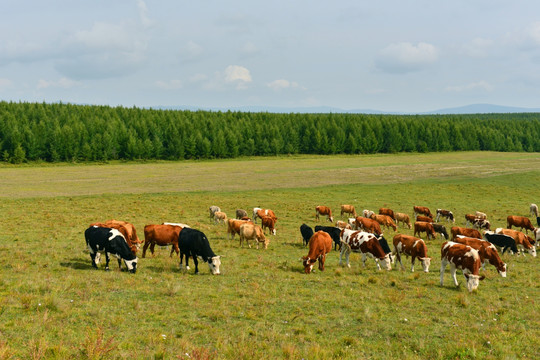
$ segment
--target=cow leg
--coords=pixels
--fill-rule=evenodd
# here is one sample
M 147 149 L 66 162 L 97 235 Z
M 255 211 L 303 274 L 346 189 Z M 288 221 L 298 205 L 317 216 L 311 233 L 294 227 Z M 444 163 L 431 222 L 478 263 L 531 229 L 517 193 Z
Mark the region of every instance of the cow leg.
M 105 270 L 108 271 L 109 269 L 109 262 L 110 260 L 108 252 L 105 252 L 106 262 Z
M 450 269 L 451 275 L 454 281 L 455 286 L 459 286 L 459 284 L 456 276 L 457 270 L 456 266 L 455 265 L 451 263 L 450 265 Z
M 324 271 L 324 267 L 325 257 L 327 255 L 320 255 L 318 261 L 319 259 L 319 269 L 320 271 Z
M 375 256 L 374 259 L 374 260 L 377 266 L 377 269 L 380 270 L 381 270 L 381 267 L 379 261 Z
M 170 257 L 172 257 L 173 252 L 176 252 L 177 256 L 179 254 L 179 250 L 178 243 L 173 243 L 171 248 Z
M 342 264 L 342 257 L 345 252 L 346 263 L 348 268 L 349 267 L 350 268 L 349 258 L 350 250 L 348 247 L 349 246 L 343 246 L 340 252 L 340 256 L 339 263 L 340 267 Z
M 400 266 L 401 264 L 401 269 L 402 271 L 405 270 L 405 269 L 402 263 L 401 256 L 400 252 L 399 252 L 396 247 L 395 250 L 395 255 L 398 262 L 399 260 Z
M 96 263 L 96 253 L 91 252 L 90 254 L 92 263 L 92 267 L 96 269 L 98 268 L 97 263 L 99 262 L 99 258 Z
M 146 241 L 145 242 L 143 248 L 142 258 L 145 258 L 146 253 L 147 249 L 150 244 L 150 242 Z
M 117 258 L 118 263 L 119 267 L 120 271 L 121 270 L 121 266 L 122 262 L 121 258 Z
M 440 278 L 440 285 L 443 286 L 443 282 L 444 274 L 447 263 L 444 259 L 441 261 Z
M 416 257 L 417 256 L 412 256 L 411 263 L 411 272 L 414 272 L 414 265 Z
M 367 259 L 367 257 L 365 253 L 362 253 L 362 258 L 363 266 L 366 267 L 366 264 L 365 263 Z
M 153 256 L 154 256 L 154 249 L 156 244 L 154 241 L 150 246 L 150 251 Z
M 196 255 L 192 252 L 192 255 L 193 261 L 195 265 L 195 274 L 198 274 L 199 273 L 198 268 L 198 260 Z

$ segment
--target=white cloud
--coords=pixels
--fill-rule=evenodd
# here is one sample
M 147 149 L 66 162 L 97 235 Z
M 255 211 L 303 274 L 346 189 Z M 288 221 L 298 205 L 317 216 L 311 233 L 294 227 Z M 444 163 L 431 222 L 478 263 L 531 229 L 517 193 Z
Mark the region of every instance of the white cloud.
M 166 90 L 176 90 L 182 88 L 183 86 L 182 82 L 179 80 L 170 80 L 166 81 L 156 81 L 155 84 L 157 87 Z
M 8 79 L 2 78 L 0 78 L 0 90 L 5 89 L 11 86 L 12 85 L 12 81 Z
M 421 42 L 416 45 L 407 42 L 391 44 L 381 51 L 376 61 L 376 66 L 383 71 L 393 73 L 404 73 L 422 70 L 438 60 L 438 49 L 434 46 L 430 44 Z
M 223 74 L 223 78 L 226 84 L 235 84 L 237 89 L 243 89 L 247 88 L 247 84 L 252 83 L 252 78 L 249 70 L 243 66 L 233 65 L 229 65 L 225 70 Z
M 138 0 L 137 5 L 141 22 L 144 27 L 147 28 L 153 25 L 154 21 L 149 18 L 148 13 L 148 9 L 145 2 L 141 0 Z
M 298 88 L 300 87 L 298 83 L 296 82 L 291 82 L 287 80 L 283 79 L 279 79 L 267 84 L 267 86 L 274 90 L 274 91 L 278 91 L 284 89 Z
M 468 56 L 475 58 L 483 58 L 488 56 L 490 50 L 494 47 L 494 42 L 492 39 L 478 38 L 474 38 L 470 43 L 466 44 L 463 48 L 464 53 Z
M 52 81 L 41 79 L 39 80 L 37 85 L 37 89 L 56 88 L 62 88 L 66 89 L 75 87 L 76 86 L 80 85 L 80 82 L 78 82 L 64 77 L 56 81 Z
M 480 81 L 463 85 L 453 86 L 449 86 L 445 88 L 446 91 L 451 92 L 459 92 L 457 93 L 475 90 L 480 89 L 478 90 L 483 90 L 489 92 L 493 90 L 493 86 L 486 81 L 482 80 Z

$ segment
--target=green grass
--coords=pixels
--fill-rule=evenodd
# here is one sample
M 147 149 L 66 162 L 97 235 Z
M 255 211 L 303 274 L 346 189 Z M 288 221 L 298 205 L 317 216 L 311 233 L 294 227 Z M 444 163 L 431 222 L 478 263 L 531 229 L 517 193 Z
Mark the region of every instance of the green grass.
M 502 278 L 489 266 L 477 292 L 469 294 L 464 286 L 454 287 L 447 269 L 444 287 L 439 286 L 440 238 L 427 244 L 432 261 L 430 273 L 402 271 L 378 272 L 372 259 L 363 269 L 359 255 L 351 254 L 351 269 L 338 266 L 338 252 L 329 254 L 325 272 L 305 275 L 299 258 L 308 252 L 302 245 L 298 228 L 304 222 L 314 227 L 314 206 L 329 205 L 339 218 L 339 204 L 351 203 L 359 210 L 386 207 L 412 215 L 413 204 L 453 209 L 459 226 L 464 224 L 463 214 L 478 210 L 486 212 L 495 226 L 504 226 L 506 215 L 527 215 L 530 202 L 539 203 L 540 154 L 474 152 L 470 153 L 316 157 L 293 157 L 197 162 L 87 165 L 0 167 L 0 176 L 0 340 L 0 358 L 162 358 L 167 359 L 204 358 L 378 359 L 539 358 L 539 311 L 538 258 L 503 255 L 509 265 L 508 278 Z M 133 222 L 142 238 L 144 225 L 166 221 L 186 222 L 206 233 L 215 252 L 222 255 L 222 276 L 211 276 L 205 264 L 199 276 L 178 271 L 178 258 L 168 258 L 169 249 L 157 249 L 156 256 L 139 260 L 139 271 L 134 275 L 115 270 L 109 272 L 92 270 L 82 234 L 90 223 L 114 218 Z M 228 241 L 224 225 L 213 225 L 208 218 L 209 205 L 218 205 L 232 217 L 236 208 L 268 207 L 278 215 L 277 236 L 272 237 L 268 250 L 239 249 L 238 239 Z M 407 270 L 411 259 L 403 259 Z M 387 240 L 395 234 L 386 230 Z M 413 231 L 398 229 L 409 235 Z

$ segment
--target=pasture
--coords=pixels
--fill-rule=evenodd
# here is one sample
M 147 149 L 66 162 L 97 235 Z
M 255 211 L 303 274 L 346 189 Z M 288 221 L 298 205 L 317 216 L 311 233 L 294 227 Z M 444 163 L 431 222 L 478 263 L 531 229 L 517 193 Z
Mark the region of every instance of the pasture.
M 507 278 L 503 278 L 488 264 L 478 291 L 468 294 L 460 270 L 456 289 L 446 268 L 443 287 L 439 286 L 440 247 L 443 240 L 426 241 L 432 261 L 429 274 L 422 272 L 418 261 L 414 273 L 410 273 L 410 259 L 404 258 L 405 272 L 394 265 L 391 271 L 378 271 L 372 258 L 362 267 L 359 254 L 351 254 L 351 268 L 338 267 L 339 253 L 333 250 L 326 258 L 326 271 L 305 275 L 299 258 L 307 254 L 298 230 L 302 223 L 315 227 L 315 205 L 328 205 L 338 221 L 340 204 L 353 204 L 358 211 L 386 207 L 412 215 L 413 204 L 453 210 L 457 226 L 464 226 L 464 215 L 478 210 L 486 213 L 495 227 L 506 227 L 506 215 L 527 215 L 530 202 L 540 203 L 540 153 L 461 152 L 453 153 L 340 156 L 298 156 L 210 161 L 0 166 L 0 358 L 62 359 L 66 358 L 109 359 L 139 358 L 150 359 L 365 359 L 477 359 L 534 359 L 540 357 L 538 257 L 505 255 L 500 257 L 509 265 Z M 114 218 L 132 222 L 143 240 L 143 226 L 168 221 L 186 223 L 205 232 L 215 253 L 222 256 L 222 276 L 211 276 L 206 264 L 200 264 L 200 275 L 178 270 L 178 259 L 169 257 L 169 248 L 156 248 L 156 257 L 139 258 L 138 273 L 119 272 L 112 258 L 110 272 L 92 269 L 83 234 L 90 223 Z M 225 225 L 215 225 L 208 218 L 208 206 L 217 205 L 232 218 L 237 207 L 250 211 L 255 206 L 273 209 L 278 217 L 276 236 L 270 236 L 269 249 L 239 248 L 238 238 L 227 240 Z M 391 242 L 394 231 L 385 229 L 385 237 Z M 398 232 L 412 235 L 412 230 L 398 228 Z

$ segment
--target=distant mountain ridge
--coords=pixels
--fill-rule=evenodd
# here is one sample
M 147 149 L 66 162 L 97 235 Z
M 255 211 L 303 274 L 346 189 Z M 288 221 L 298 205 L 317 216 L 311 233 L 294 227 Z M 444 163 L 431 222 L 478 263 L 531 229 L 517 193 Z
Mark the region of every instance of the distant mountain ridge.
M 277 113 L 339 113 L 362 114 L 394 114 L 413 115 L 417 114 L 422 115 L 445 114 L 468 114 L 491 113 L 540 113 L 540 108 L 527 108 L 488 104 L 471 104 L 465 106 L 449 108 L 445 108 L 426 112 L 389 112 L 371 109 L 344 109 L 326 106 L 308 107 L 284 107 L 262 106 L 245 106 L 225 108 L 213 107 L 181 106 L 159 106 L 150 108 L 164 110 L 186 110 L 195 111 L 199 110 L 216 111 L 262 112 Z

